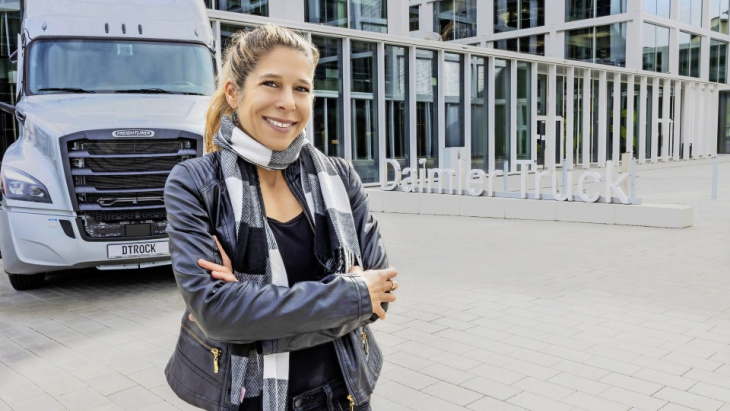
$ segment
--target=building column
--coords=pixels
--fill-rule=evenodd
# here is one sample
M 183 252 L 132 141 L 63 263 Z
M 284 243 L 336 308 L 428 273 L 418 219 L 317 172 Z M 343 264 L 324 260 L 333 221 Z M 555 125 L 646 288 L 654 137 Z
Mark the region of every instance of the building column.
M 410 21 L 409 6 L 408 2 L 402 1 L 391 1 L 393 0 L 387 2 L 387 18 L 388 34 L 398 36 L 408 36 L 410 30 L 408 22 Z M 304 3 L 301 1 L 296 2 L 290 1 L 285 4 L 287 9 L 292 8 L 296 9 L 298 7 L 291 7 L 299 3 Z M 402 23 L 406 21 L 406 25 Z M 303 15 L 303 9 L 302 11 L 302 17 Z

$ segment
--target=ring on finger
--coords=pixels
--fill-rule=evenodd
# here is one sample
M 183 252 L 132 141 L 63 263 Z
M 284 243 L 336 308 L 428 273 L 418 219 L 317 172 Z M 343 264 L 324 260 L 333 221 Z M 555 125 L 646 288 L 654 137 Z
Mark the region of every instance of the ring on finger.
M 398 283 L 394 280 L 389 279 L 386 281 L 390 281 L 392 285 L 390 291 L 392 292 L 398 289 Z

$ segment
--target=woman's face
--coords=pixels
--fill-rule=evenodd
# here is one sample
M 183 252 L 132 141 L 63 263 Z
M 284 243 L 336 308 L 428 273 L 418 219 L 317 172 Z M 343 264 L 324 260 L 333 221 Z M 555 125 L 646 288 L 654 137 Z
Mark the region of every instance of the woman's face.
M 229 103 L 237 113 L 240 127 L 249 135 L 271 150 L 278 151 L 285 150 L 303 130 L 310 116 L 312 103 L 313 65 L 304 53 L 285 47 L 277 47 L 260 59 L 255 69 L 249 73 L 239 97 L 231 83 L 226 84 L 226 94 Z

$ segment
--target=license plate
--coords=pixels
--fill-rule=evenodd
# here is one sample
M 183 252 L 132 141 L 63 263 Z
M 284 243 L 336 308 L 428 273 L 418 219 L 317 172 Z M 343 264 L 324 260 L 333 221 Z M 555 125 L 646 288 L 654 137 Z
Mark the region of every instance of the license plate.
M 128 244 L 113 244 L 107 245 L 108 258 L 131 258 L 157 256 L 164 256 L 169 255 L 169 241 L 159 241 L 157 242 L 138 243 Z

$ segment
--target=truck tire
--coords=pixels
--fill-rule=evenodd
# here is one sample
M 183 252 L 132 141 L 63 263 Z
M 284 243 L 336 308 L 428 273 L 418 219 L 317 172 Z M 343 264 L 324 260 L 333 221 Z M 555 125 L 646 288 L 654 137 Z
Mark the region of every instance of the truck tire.
M 8 274 L 9 280 L 13 288 L 20 291 L 25 290 L 35 289 L 40 287 L 43 285 L 45 274 L 42 273 L 38 274 Z

